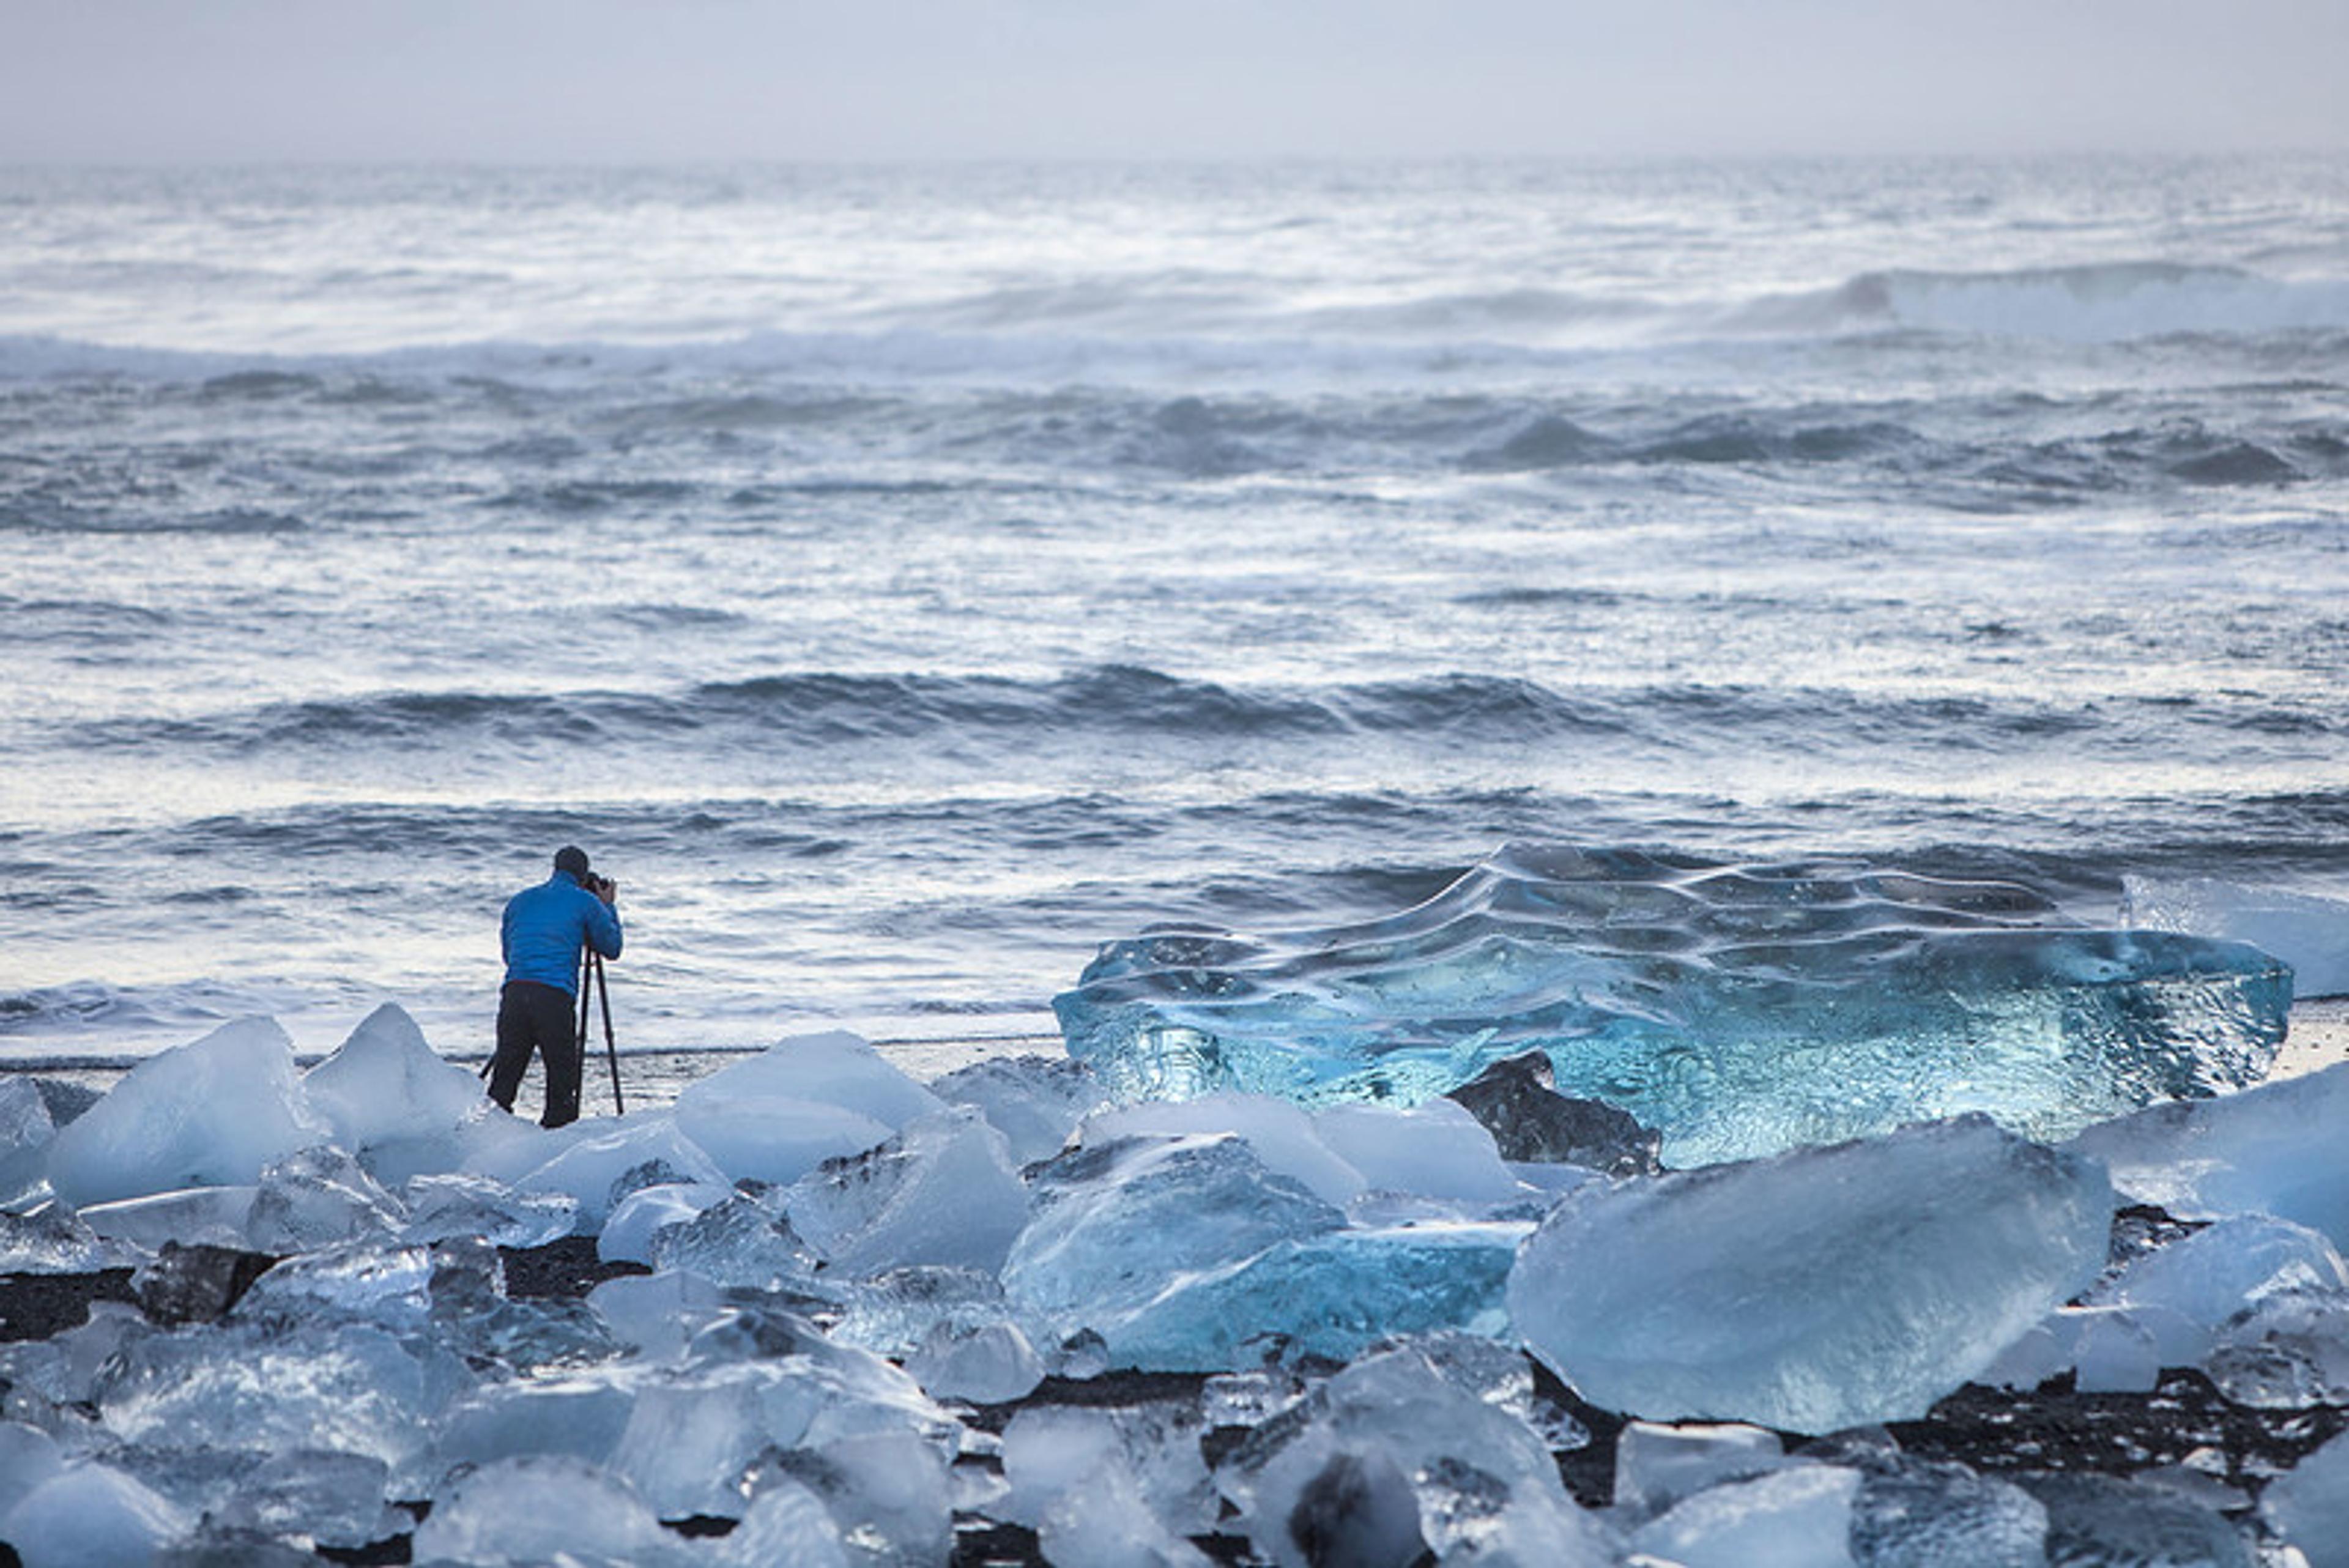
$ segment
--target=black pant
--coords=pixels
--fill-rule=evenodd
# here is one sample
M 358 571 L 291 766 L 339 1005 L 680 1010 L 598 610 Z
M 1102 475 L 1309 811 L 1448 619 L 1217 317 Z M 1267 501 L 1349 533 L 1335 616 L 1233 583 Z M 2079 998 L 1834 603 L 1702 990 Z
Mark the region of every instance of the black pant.
M 488 1089 L 492 1100 L 510 1111 L 534 1049 L 545 1065 L 546 1087 L 542 1126 L 553 1129 L 577 1120 L 582 1082 L 582 1049 L 576 1031 L 574 998 L 564 991 L 535 981 L 512 981 L 503 985 L 496 1027 L 496 1050 Z

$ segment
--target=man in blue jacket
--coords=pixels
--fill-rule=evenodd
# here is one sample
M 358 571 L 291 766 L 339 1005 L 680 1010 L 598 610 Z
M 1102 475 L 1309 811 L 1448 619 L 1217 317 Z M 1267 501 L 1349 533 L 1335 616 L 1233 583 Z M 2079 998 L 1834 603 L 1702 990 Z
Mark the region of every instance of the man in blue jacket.
M 489 1085 L 491 1098 L 510 1112 L 534 1049 L 545 1066 L 546 1090 L 542 1126 L 552 1128 L 567 1125 L 578 1116 L 583 1062 L 574 1019 L 585 946 L 609 960 L 620 957 L 624 936 L 615 906 L 616 884 L 592 875 L 587 855 L 576 846 L 565 846 L 555 854 L 554 875 L 544 883 L 524 889 L 506 903 L 502 920 L 502 949 L 506 968 L 496 1028 L 496 1049 Z

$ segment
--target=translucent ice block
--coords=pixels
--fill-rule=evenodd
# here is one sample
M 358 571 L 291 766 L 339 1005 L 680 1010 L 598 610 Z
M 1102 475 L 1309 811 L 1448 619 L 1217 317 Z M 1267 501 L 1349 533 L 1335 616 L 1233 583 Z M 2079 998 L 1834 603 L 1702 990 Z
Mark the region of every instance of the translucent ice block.
M 1468 1082 L 1495 1062 L 1537 1047 L 1554 1064 L 1558 1093 L 1615 1105 L 1661 1133 L 1664 1161 L 1681 1167 L 1777 1152 L 1977 1110 L 2042 1140 L 2161 1098 L 2201 1096 L 2258 1080 L 2282 1044 L 2292 992 L 2289 967 L 2249 945 L 2171 932 L 2084 929 L 2032 889 L 1840 866 L 1727 867 L 1630 852 L 1517 846 L 1500 853 L 1423 905 L 1371 924 L 1257 939 L 1171 928 L 1107 945 L 1056 1006 L 1068 1048 L 1123 1099 L 1180 1098 L 1232 1089 L 1318 1102 L 1424 1099 Z

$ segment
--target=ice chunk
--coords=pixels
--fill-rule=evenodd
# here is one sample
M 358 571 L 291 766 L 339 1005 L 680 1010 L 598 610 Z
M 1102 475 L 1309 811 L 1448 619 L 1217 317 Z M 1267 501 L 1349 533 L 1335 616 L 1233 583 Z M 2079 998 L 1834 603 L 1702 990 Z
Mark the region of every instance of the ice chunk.
M 655 1233 L 668 1226 L 688 1224 L 713 1206 L 733 1197 L 733 1189 L 709 1183 L 664 1183 L 637 1189 L 615 1206 L 605 1221 L 597 1241 L 598 1259 L 606 1262 L 630 1262 L 650 1264 L 651 1245 Z
M 1368 1184 L 1361 1172 L 1337 1154 L 1319 1133 L 1312 1116 L 1291 1102 L 1258 1095 L 1215 1094 L 1185 1101 L 1155 1101 L 1097 1113 L 1084 1124 L 1080 1139 L 1086 1145 L 1106 1144 L 1122 1137 L 1227 1134 L 1242 1138 L 1268 1169 L 1298 1182 L 1328 1203 L 1341 1207 L 1366 1191 Z
M 1491 1134 L 1464 1107 L 1441 1097 L 1413 1107 L 1351 1105 L 1332 1106 L 1314 1113 L 1314 1128 L 1326 1144 L 1359 1173 L 1368 1189 L 1411 1194 L 1469 1204 L 1506 1202 L 1523 1197 L 1524 1189 L 1502 1162 Z
M 1046 1367 L 1020 1328 L 1007 1320 L 963 1329 L 946 1323 L 936 1325 L 920 1347 L 905 1361 L 905 1368 L 932 1397 L 995 1405 L 1025 1397 L 1043 1381 Z
M 247 1244 L 255 1251 L 283 1254 L 331 1247 L 360 1240 L 391 1236 L 407 1219 L 398 1200 L 373 1179 L 352 1155 L 329 1145 L 299 1151 L 265 1168 L 246 1221 Z
M 1539 1048 L 1550 1057 L 1560 1091 L 1619 1106 L 1661 1133 L 1664 1162 L 1682 1166 L 1755 1156 L 1975 1110 L 2042 1139 L 2165 1096 L 2202 1095 L 2255 1081 L 2281 1046 L 2292 989 L 2288 969 L 2250 946 L 2172 933 L 2079 929 L 2029 889 L 1836 867 L 1724 867 L 1623 852 L 1513 847 L 1413 910 L 1362 926 L 1257 940 L 1174 928 L 1108 946 L 1055 1005 L 1071 1055 L 1087 1062 L 1120 1099 L 1184 1098 L 1234 1089 L 1314 1102 L 1424 1099 L 1466 1084 L 1495 1062 Z
M 634 1384 L 613 1371 L 584 1372 L 575 1369 L 527 1379 L 485 1384 L 453 1399 L 433 1435 L 430 1462 L 418 1468 L 435 1477 L 523 1455 L 559 1455 L 597 1464 L 609 1456 L 626 1428 L 636 1398 Z
M 676 1112 L 680 1129 L 706 1151 L 728 1177 L 784 1185 L 799 1179 L 824 1160 L 854 1155 L 886 1141 L 894 1128 L 859 1111 L 819 1101 L 764 1096 L 720 1099 L 705 1096 L 681 1099 Z
M 134 1264 L 140 1255 L 134 1247 L 104 1239 L 71 1212 L 50 1209 L 26 1217 L 0 1211 L 0 1274 L 38 1274 L 79 1273 Z
M 2023 1490 L 2006 1481 L 1977 1474 L 1961 1463 L 1928 1461 L 1903 1453 L 1888 1442 L 1874 1453 L 1847 1451 L 1846 1456 L 1865 1478 L 1853 1504 L 1848 1542 L 1852 1556 L 1866 1568 L 2046 1568 L 2047 1510 Z
M 1568 1163 L 1615 1175 L 1652 1174 L 1659 1168 L 1660 1136 L 1627 1113 L 1600 1101 L 1568 1097 L 1556 1093 L 1555 1072 L 1546 1053 L 1535 1051 L 1493 1064 L 1470 1082 L 1448 1092 L 1447 1097 L 1464 1107 L 1491 1132 L 1502 1158 L 1516 1163 Z
M 2295 994 L 2302 998 L 2349 994 L 2349 899 L 2272 888 L 2259 888 L 2208 877 L 2166 878 L 2124 877 L 2121 919 L 2125 925 L 2228 939 L 2262 949 L 2292 969 Z
M 287 1259 L 263 1273 L 236 1303 L 238 1317 L 251 1321 L 276 1318 L 293 1322 L 330 1317 L 375 1322 L 395 1328 L 419 1328 L 430 1314 L 435 1266 L 433 1251 L 424 1246 L 362 1243 Z
M 527 1249 L 544 1245 L 573 1234 L 579 1225 L 578 1200 L 558 1191 L 520 1193 L 500 1182 L 481 1176 L 453 1173 L 423 1175 L 410 1179 L 399 1189 L 409 1213 L 398 1237 L 404 1242 L 427 1243 L 475 1236 L 502 1248 Z
M 906 1434 L 878 1432 L 843 1438 L 780 1454 L 775 1468 L 818 1496 L 841 1531 L 852 1562 L 868 1568 L 905 1568 L 947 1562 L 952 1551 L 952 1521 L 945 1457 L 936 1449 Z
M 1152 1512 L 1133 1476 L 1122 1467 L 1108 1465 L 1096 1471 L 1084 1485 L 1063 1492 L 1044 1517 L 1038 1531 L 1039 1544 L 1046 1561 L 1060 1568 L 1212 1568 L 1210 1559 L 1191 1542 L 1174 1533 Z
M 1066 1153 L 1034 1173 L 1033 1216 L 1014 1243 L 1001 1272 L 1005 1289 L 1018 1309 L 1037 1314 L 1061 1338 L 1090 1326 L 1110 1338 L 1104 1327 L 1147 1310 L 1169 1284 L 1182 1278 L 1245 1262 L 1276 1243 L 1341 1230 L 1345 1216 L 1295 1181 L 1269 1171 L 1244 1141 L 1228 1136 L 1119 1138 Z
M 955 1107 L 908 1123 L 898 1136 L 864 1154 L 826 1162 L 794 1185 L 784 1200 L 793 1227 L 837 1269 L 850 1275 L 921 1264 L 996 1270 L 1028 1219 L 1028 1195 L 1000 1135 L 973 1108 Z
M 57 1129 L 44 1097 L 32 1079 L 13 1075 L 0 1079 L 0 1213 L 26 1205 L 47 1190 L 47 1163 Z
M 1125 1479 L 1155 1521 L 1182 1536 L 1212 1531 L 1220 1513 L 1216 1490 L 1202 1456 L 1203 1420 L 1196 1411 L 1171 1401 L 1121 1407 L 1090 1408 L 1043 1405 L 1022 1409 L 1004 1430 L 1002 1461 L 1009 1490 L 999 1508 L 1004 1519 L 1040 1526 L 1061 1501 L 1113 1473 Z
M 2049 1563 L 2190 1563 L 2199 1568 L 2252 1568 L 2252 1559 L 2241 1537 L 2221 1515 L 2178 1495 L 2107 1476 L 2076 1473 L 2024 1473 L 2015 1480 L 2044 1506 L 2049 1520 L 2044 1553 Z
M 120 1449 L 112 1462 L 191 1517 L 203 1519 L 205 1545 L 222 1540 L 242 1546 L 295 1539 L 326 1548 L 358 1549 L 407 1532 L 413 1520 L 384 1504 L 389 1475 L 382 1462 L 364 1456 L 328 1452 L 265 1453 L 251 1450 L 133 1449 Z M 264 1554 L 236 1552 L 233 1562 L 268 1561 Z
M 666 1359 L 680 1354 L 691 1334 L 721 1312 L 720 1288 L 701 1275 L 683 1271 L 667 1271 L 647 1275 L 624 1275 L 602 1282 L 587 1295 L 588 1303 L 602 1316 L 615 1338 L 651 1359 Z
M 658 1517 L 670 1520 L 692 1517 L 739 1518 L 747 1507 L 745 1482 L 748 1470 L 770 1443 L 760 1383 L 750 1378 L 734 1376 L 652 1380 L 641 1386 L 608 1464 L 629 1480 Z
M 336 1144 L 354 1154 L 368 1156 L 371 1168 L 394 1182 L 424 1171 L 453 1168 L 459 1156 L 452 1132 L 469 1117 L 481 1114 L 490 1102 L 477 1075 L 433 1054 L 409 1013 L 388 1002 L 371 1012 L 333 1054 L 310 1070 L 302 1081 L 311 1105 L 331 1128 Z
M 699 1560 L 684 1541 L 666 1531 L 626 1480 L 605 1469 L 563 1455 L 533 1454 L 492 1461 L 458 1478 L 436 1501 L 432 1511 L 414 1532 L 413 1551 L 415 1561 L 518 1565 L 568 1562 L 641 1564 L 646 1568 L 687 1568 Z
M 775 1568 L 781 1563 L 795 1568 L 849 1568 L 849 1558 L 842 1542 L 841 1532 L 813 1490 L 785 1475 L 772 1474 L 764 1479 L 761 1490 L 752 1499 L 737 1529 L 717 1542 L 714 1561 L 725 1568 Z
M 66 1464 L 52 1437 L 36 1428 L 18 1422 L 0 1422 L 0 1521 L 4 1521 L 18 1502 L 42 1483 L 60 1473 Z M 5 1529 L 0 1529 L 0 1539 L 6 1539 Z
M 1450 1329 L 1496 1336 L 1508 1331 L 1506 1296 L 1517 1249 L 1532 1229 L 1531 1222 L 1442 1221 L 1357 1228 L 1282 1241 L 1222 1267 L 1165 1277 L 1152 1300 L 1113 1316 L 1101 1312 L 1088 1321 L 1108 1344 L 1114 1364 L 1148 1370 L 1216 1371 L 1250 1369 L 1272 1359 L 1311 1355 L 1350 1360 L 1382 1338 Z
M 1083 1064 L 1062 1057 L 1024 1055 L 990 1058 L 938 1078 L 928 1086 L 946 1102 L 976 1106 L 1006 1138 L 1015 1161 L 1023 1167 L 1058 1155 L 1083 1117 L 1108 1104 L 1108 1095 Z
M 956 1334 L 968 1333 L 1008 1319 L 1009 1313 L 1006 1294 L 994 1273 L 979 1270 L 921 1266 L 886 1271 L 853 1282 L 847 1289 L 846 1312 L 832 1334 L 838 1342 L 902 1360 L 916 1352 L 941 1328 Z
M 1286 1568 L 1340 1563 L 1369 1568 L 1404 1568 L 1428 1551 L 1450 1560 L 1537 1563 L 1562 1568 L 1614 1563 L 1619 1559 L 1609 1530 L 1566 1497 L 1551 1454 L 1522 1422 L 1452 1386 L 1416 1352 L 1403 1348 L 1367 1357 L 1329 1380 L 1295 1408 L 1248 1436 L 1216 1469 L 1217 1483 L 1241 1511 L 1240 1522 L 1257 1550 Z
M 177 1242 L 233 1248 L 245 1246 L 248 1222 L 260 1189 L 252 1184 L 187 1189 L 85 1207 L 78 1216 L 97 1236 L 151 1251 Z
M 73 1461 L 30 1490 L 0 1521 L 0 1539 L 17 1545 L 28 1568 L 145 1563 L 191 1532 L 196 1520 L 122 1471 L 92 1461 Z
M 2168 1309 L 2205 1330 L 2214 1330 L 2236 1314 L 2282 1291 L 2349 1290 L 2349 1265 L 2323 1235 L 2304 1227 L 2264 1216 L 2244 1216 L 2220 1220 L 2135 1260 L 2120 1275 L 2096 1289 L 2090 1300 L 2129 1307 Z
M 945 1108 L 943 1101 L 882 1058 L 866 1041 L 845 1032 L 835 1031 L 788 1038 L 766 1051 L 697 1081 L 679 1093 L 678 1104 L 681 1116 L 732 1103 L 770 1098 L 820 1102 L 848 1109 L 894 1129 Z
M 709 1207 L 688 1222 L 661 1229 L 650 1239 L 648 1262 L 657 1271 L 687 1270 L 721 1285 L 812 1293 L 820 1290 L 814 1276 L 816 1259 L 787 1220 L 751 1194 L 738 1194 Z
M 1685 1568 L 1854 1568 L 1848 1546 L 1854 1503 L 1863 1480 L 1857 1470 L 1826 1466 L 1804 1466 L 1705 1490 L 1633 1533 L 1633 1549 Z
M 2002 1348 L 2097 1278 L 2106 1259 L 2113 1199 L 2095 1162 L 2025 1142 L 1979 1116 L 1856 1143 L 1796 1152 L 1765 1161 L 1587 1187 L 1565 1198 L 1525 1246 L 1508 1286 L 1508 1310 L 1525 1340 L 1594 1404 L 1654 1419 L 1727 1418 L 1805 1433 L 1921 1416 L 1934 1400 L 1989 1366 Z
M 2335 1438 L 2270 1483 L 2261 1498 L 2260 1515 L 2282 1542 L 2298 1549 L 2311 1568 L 2349 1568 L 2349 1438 Z
M 452 1361 L 419 1350 L 373 1325 L 305 1324 L 283 1331 L 254 1327 L 189 1328 L 133 1341 L 98 1380 L 97 1403 L 111 1434 L 152 1448 L 201 1448 L 274 1451 L 314 1449 L 369 1455 L 398 1472 L 423 1450 L 433 1420 L 450 1393 L 469 1379 Z
M 1618 1438 L 1614 1490 L 1616 1506 L 1635 1520 L 1651 1518 L 1707 1489 L 1734 1481 L 1749 1480 L 1785 1466 L 1784 1447 L 1775 1433 L 1744 1425 L 1695 1423 L 1675 1426 L 1635 1420 L 1625 1427 Z
M 48 1179 L 60 1199 L 78 1208 L 189 1188 L 254 1183 L 265 1166 L 326 1138 L 328 1130 L 310 1107 L 295 1070 L 290 1041 L 274 1020 L 250 1019 L 222 1026 L 208 1036 L 142 1061 L 84 1115 L 58 1131 L 49 1148 Z
M 2214 1383 L 2230 1400 L 2252 1407 L 2283 1409 L 2349 1403 L 2349 1292 L 2319 1289 L 2278 1291 L 2225 1325 L 2204 1364 Z
M 2303 1076 L 2282 1080 L 2215 1099 L 2158 1106 L 2087 1128 L 2066 1146 L 2106 1162 L 2116 1188 L 2136 1199 L 2158 1205 L 2180 1220 L 2211 1220 L 2232 1214 L 2265 1213 L 2322 1231 L 2337 1247 L 2349 1248 L 2349 1150 L 2340 1133 L 2349 1123 L 2349 1063 Z
M 582 1226 L 599 1230 L 607 1214 L 615 1184 L 636 1167 L 656 1160 L 690 1181 L 722 1186 L 728 1179 L 707 1155 L 683 1134 L 671 1117 L 658 1112 L 628 1118 L 608 1127 L 600 1124 L 512 1183 L 519 1191 L 564 1193 L 578 1204 Z

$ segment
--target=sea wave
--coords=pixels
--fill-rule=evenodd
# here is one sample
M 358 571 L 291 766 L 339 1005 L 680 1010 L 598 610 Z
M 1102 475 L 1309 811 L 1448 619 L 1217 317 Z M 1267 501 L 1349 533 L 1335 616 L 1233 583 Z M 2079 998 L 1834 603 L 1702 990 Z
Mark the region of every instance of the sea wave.
M 1742 306 L 1725 318 L 1729 326 L 1754 331 L 1799 334 L 1898 330 L 2042 339 L 2086 345 L 2186 335 L 2233 336 L 2349 329 L 2349 279 L 2281 280 L 2237 267 L 2138 261 L 1974 272 L 1894 269 L 1863 273 L 1826 290 L 1767 297 Z

